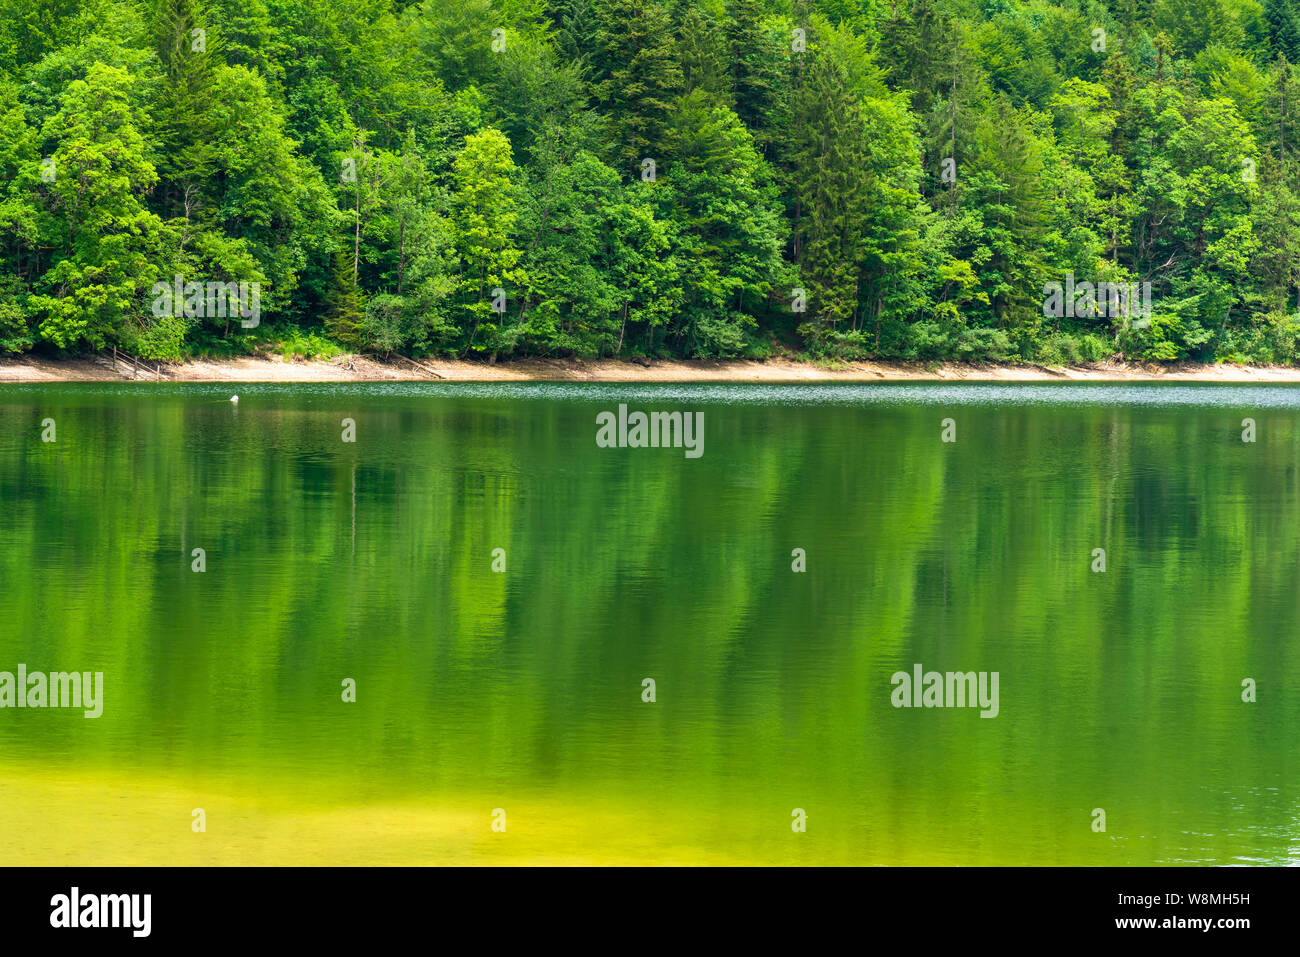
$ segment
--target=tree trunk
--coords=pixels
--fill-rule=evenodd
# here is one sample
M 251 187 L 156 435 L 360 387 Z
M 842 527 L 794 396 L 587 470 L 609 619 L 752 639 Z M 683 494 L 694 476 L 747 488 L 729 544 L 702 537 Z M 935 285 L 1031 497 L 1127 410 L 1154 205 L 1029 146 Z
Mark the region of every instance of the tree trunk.
M 405 248 L 404 238 L 405 230 L 405 220 L 403 219 L 400 232 L 399 249 L 399 270 L 398 295 L 401 296 L 403 292 L 403 281 Z

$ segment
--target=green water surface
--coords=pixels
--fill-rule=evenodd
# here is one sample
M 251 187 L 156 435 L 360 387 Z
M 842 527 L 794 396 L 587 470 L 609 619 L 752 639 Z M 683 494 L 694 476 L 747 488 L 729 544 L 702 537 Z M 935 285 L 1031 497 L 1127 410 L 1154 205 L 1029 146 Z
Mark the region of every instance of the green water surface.
M 62 814 L 116 819 L 100 788 L 37 819 L 26 780 L 169 782 L 189 793 L 241 794 L 251 807 L 413 808 L 388 837 L 414 829 L 461 861 L 492 861 L 505 841 L 549 861 L 798 863 L 1093 864 L 1300 863 L 1300 388 L 1266 386 L 1116 385 L 642 386 L 594 385 L 0 385 L 0 669 L 103 671 L 104 714 L 0 708 L 0 859 L 115 863 L 124 847 L 68 849 Z M 890 677 L 919 663 L 927 670 L 999 673 L 999 715 L 985 720 L 976 708 L 894 708 Z M 596 415 L 623 403 L 633 410 L 703 412 L 704 451 L 596 447 Z M 335 832 L 296 835 L 293 851 L 239 847 L 235 861 L 334 861 Z M 188 805 L 143 843 L 192 840 Z M 215 820 L 201 838 L 217 849 L 226 838 Z M 506 833 L 490 830 L 496 807 L 510 815 Z M 1241 441 L 1244 417 L 1256 421 L 1256 442 Z M 941 442 L 942 419 L 953 419 L 957 441 Z M 343 418 L 355 420 L 355 443 L 342 442 Z M 205 549 L 206 572 L 192 571 L 193 549 Z M 792 550 L 804 549 L 807 571 L 792 571 Z M 1256 702 L 1242 702 L 1245 678 L 1257 682 Z M 356 703 L 341 700 L 346 678 L 356 680 Z M 1106 549 L 1106 572 L 1093 572 L 1095 548 Z M 48 417 L 58 439 L 40 441 Z

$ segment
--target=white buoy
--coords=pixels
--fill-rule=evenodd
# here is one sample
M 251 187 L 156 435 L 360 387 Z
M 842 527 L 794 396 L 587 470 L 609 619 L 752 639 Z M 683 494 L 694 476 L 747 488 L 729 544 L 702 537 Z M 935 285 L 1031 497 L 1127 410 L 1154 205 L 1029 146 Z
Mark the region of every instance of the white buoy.
M 239 399 L 240 398 L 236 395 L 232 395 L 229 401 L 232 403 L 238 403 Z

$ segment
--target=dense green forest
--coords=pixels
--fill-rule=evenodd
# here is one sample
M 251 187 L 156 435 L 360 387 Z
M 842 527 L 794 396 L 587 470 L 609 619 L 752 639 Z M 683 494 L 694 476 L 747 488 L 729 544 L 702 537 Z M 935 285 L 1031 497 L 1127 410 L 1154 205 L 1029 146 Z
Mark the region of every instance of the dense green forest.
M 0 0 L 0 352 L 77 352 L 115 346 L 151 359 L 243 352 L 286 340 L 302 350 L 470 356 L 763 356 L 795 350 L 816 357 L 1039 362 L 1212 360 L 1295 362 L 1300 356 L 1300 132 L 1291 121 L 1300 87 L 1300 0 L 1122 0 L 1110 3 L 983 0 Z M 1049 284 L 1151 283 L 1149 317 L 1091 308 L 1044 309 Z M 176 283 L 244 283 L 260 291 L 256 321 L 184 296 L 160 310 L 158 292 Z

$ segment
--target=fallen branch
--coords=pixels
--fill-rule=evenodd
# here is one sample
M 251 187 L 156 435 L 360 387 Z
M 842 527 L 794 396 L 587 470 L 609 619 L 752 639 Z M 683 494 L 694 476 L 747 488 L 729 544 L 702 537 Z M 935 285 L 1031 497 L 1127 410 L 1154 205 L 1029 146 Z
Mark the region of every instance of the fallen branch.
M 397 357 L 405 361 L 420 370 L 438 379 L 446 378 L 424 365 L 399 353 L 395 353 Z

